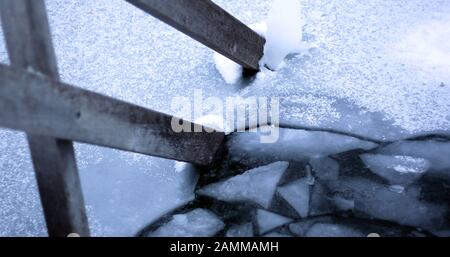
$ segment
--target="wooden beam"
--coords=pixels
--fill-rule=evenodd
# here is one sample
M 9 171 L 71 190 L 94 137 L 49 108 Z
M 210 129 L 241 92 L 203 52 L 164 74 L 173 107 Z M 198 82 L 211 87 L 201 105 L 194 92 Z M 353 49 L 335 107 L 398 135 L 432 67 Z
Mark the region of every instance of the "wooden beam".
M 246 68 L 255 70 L 259 69 L 259 61 L 263 54 L 265 39 L 249 28 L 244 24 L 217 5 L 209 0 L 127 0 L 127 1 L 171 26 Z
M 34 130 L 29 130 L 27 136 L 43 208 L 49 236 L 65 237 L 70 233 L 76 233 L 82 236 L 89 236 L 89 230 L 77 167 L 72 142 L 45 136 L 33 134 Z M 0 11 L 3 29 L 10 61 L 12 66 L 36 71 L 56 79 L 59 78 L 55 55 L 52 44 L 45 6 L 43 0 L 0 0 Z M 5 85 L 0 84 L 0 88 L 6 89 Z M 31 85 L 23 85 L 25 90 Z M 36 96 L 41 95 L 37 91 Z M 2 105 L 7 104 L 2 101 Z
M 83 89 L 67 85 L 44 76 L 9 67 L 0 64 L 0 126 L 60 138 L 113 148 L 188 162 L 201 165 L 208 165 L 212 162 L 224 139 L 224 133 L 220 132 L 207 133 L 203 132 L 174 132 L 171 125 L 174 117 L 121 101 Z M 201 128 L 200 125 L 193 124 L 186 121 L 181 121 L 194 127 Z

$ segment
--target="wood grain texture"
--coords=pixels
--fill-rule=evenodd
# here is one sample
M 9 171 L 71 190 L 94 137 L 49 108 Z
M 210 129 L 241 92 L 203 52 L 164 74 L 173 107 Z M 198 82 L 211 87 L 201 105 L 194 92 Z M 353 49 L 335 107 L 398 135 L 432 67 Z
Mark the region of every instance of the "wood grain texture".
M 177 133 L 172 130 L 172 116 L 147 109 L 86 90 L 71 86 L 43 76 L 12 68 L 0 64 L 0 110 L 0 125 L 14 129 L 81 142 L 182 161 L 188 162 L 200 165 L 208 165 L 214 160 L 215 154 L 221 146 L 224 138 L 224 132 L 184 132 Z M 192 130 L 200 125 L 182 121 L 192 126 Z
M 178 30 L 248 69 L 259 70 L 259 61 L 263 54 L 265 39 L 260 36 L 244 24 L 217 5 L 209 0 L 127 0 L 127 1 Z
M 81 236 L 89 236 L 89 229 L 76 161 L 72 142 L 47 136 L 34 134 L 34 130 L 28 130 L 27 137 L 43 208 L 49 236 L 54 237 L 63 237 L 75 232 Z M 11 66 L 35 71 L 55 79 L 59 78 L 55 55 L 50 34 L 45 5 L 43 0 L 0 0 L 0 12 L 5 39 Z M 5 89 L 5 85 L 0 84 L 1 90 Z M 1 105 L 10 103 L 2 101 Z M 34 85 L 23 85 L 28 88 Z M 36 96 L 41 95 L 37 91 Z

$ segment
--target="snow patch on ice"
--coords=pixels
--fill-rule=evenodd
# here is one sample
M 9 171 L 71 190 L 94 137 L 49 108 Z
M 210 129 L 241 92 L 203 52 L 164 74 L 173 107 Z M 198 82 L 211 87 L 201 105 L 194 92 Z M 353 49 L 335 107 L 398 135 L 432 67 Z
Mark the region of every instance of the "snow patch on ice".
M 289 162 L 277 162 L 250 170 L 240 175 L 235 176 L 224 181 L 205 186 L 197 191 L 198 194 L 215 198 L 220 200 L 229 202 L 244 201 L 251 201 L 256 203 L 267 209 L 270 204 L 278 182 L 289 165 Z
M 260 67 L 261 71 L 256 77 L 263 78 L 269 69 L 273 71 L 280 69 L 285 65 L 284 60 L 289 54 L 303 54 L 308 52 L 314 45 L 306 43 L 302 41 L 302 30 L 305 23 L 301 17 L 301 10 L 300 1 L 296 0 L 274 0 L 272 7 L 268 15 L 267 22 L 262 22 L 249 25 L 250 28 L 266 39 L 266 43 L 264 47 L 264 54 L 260 61 Z M 243 67 L 226 57 L 216 52 L 213 57 L 216 68 L 219 72 L 227 84 L 235 84 L 242 78 Z
M 224 223 L 213 213 L 207 210 L 203 209 L 196 209 L 187 213 L 174 215 L 170 221 L 148 235 L 148 236 L 153 237 L 208 237 L 213 236 L 217 233 L 224 228 Z
M 215 65 L 220 74 L 227 84 L 234 84 L 238 82 L 242 76 L 243 68 L 242 66 L 238 64 L 224 56 L 216 52 L 213 55 Z
M 267 32 L 267 23 L 265 21 L 261 21 L 263 22 L 256 23 L 249 25 L 249 29 L 250 28 L 262 37 L 265 37 Z
M 243 67 L 230 59 L 214 51 L 213 57 L 216 68 L 220 74 L 227 84 L 234 84 L 238 82 L 242 77 Z M 253 24 L 249 25 L 249 27 L 261 36 L 264 37 L 267 30 L 267 26 L 265 22 L 262 22 Z
M 292 219 L 285 217 L 275 213 L 260 209 L 258 209 L 257 212 L 256 219 L 257 217 L 257 222 L 259 229 L 259 233 L 262 234 L 271 230 L 275 228 L 279 227 L 292 221 Z
M 450 19 L 446 20 L 432 20 L 426 23 L 413 28 L 404 35 L 402 40 L 396 43 L 392 48 L 394 52 L 393 56 L 399 59 L 405 60 L 414 65 L 431 73 L 439 72 L 447 76 L 449 75 L 450 65 Z

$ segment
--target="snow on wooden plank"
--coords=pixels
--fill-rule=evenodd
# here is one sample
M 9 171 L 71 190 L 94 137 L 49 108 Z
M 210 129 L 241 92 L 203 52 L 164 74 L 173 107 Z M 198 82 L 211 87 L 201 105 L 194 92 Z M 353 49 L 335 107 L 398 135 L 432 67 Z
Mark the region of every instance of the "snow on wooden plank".
M 89 229 L 72 142 L 51 137 L 29 134 L 27 136 L 45 217 L 49 236 L 66 236 L 70 233 L 76 233 L 82 236 L 89 236 Z M 0 4 L 1 19 L 11 66 L 30 69 L 51 77 L 55 79 L 59 78 L 55 55 L 51 39 L 44 1 L 40 0 L 2 0 Z M 11 103 L 2 99 L 2 105 Z M 22 89 L 33 86 L 24 84 Z M 8 89 L 2 83 L 1 89 Z M 27 131 L 33 133 L 33 128 Z M 36 95 L 42 95 L 38 91 Z M 2 108 L 2 114 L 6 110 Z M 13 102 L 18 100 L 9 99 Z
M 187 35 L 248 69 L 258 70 L 259 66 L 259 61 L 263 55 L 265 40 L 251 29 L 210 0 L 198 0 L 194 1 L 178 0 L 128 0 L 126 1 L 134 5 Z

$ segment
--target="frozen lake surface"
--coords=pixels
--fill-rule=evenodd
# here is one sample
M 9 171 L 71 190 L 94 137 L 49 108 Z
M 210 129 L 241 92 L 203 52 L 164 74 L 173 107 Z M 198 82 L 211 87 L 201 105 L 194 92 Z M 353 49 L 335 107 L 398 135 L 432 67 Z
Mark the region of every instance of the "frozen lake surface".
M 450 0 L 374 0 L 368 1 L 302 0 L 303 41 L 316 45 L 305 55 L 290 56 L 276 72 L 265 70 L 253 80 L 239 80 L 233 84 L 227 83 L 216 69 L 212 51 L 122 0 L 46 0 L 54 44 L 62 80 L 67 83 L 170 114 L 170 98 L 181 96 L 192 98 L 195 90 L 202 90 L 204 97 L 253 96 L 280 97 L 281 125 L 304 130 L 282 132 L 285 140 L 268 149 L 253 144 L 253 135 L 240 134 L 230 139 L 236 143 L 234 159 L 249 165 L 259 164 L 276 150 L 276 160 L 308 162 L 318 170 L 330 171 L 338 159 L 344 174 L 348 167 L 342 167 L 344 156 L 327 159 L 329 155 L 360 149 L 384 156 L 404 156 L 427 161 L 425 174 L 450 178 L 449 150 L 450 122 Z M 164 214 L 194 199 L 194 191 L 198 177 L 193 168 L 167 160 L 75 143 L 77 158 L 92 235 L 131 236 Z M 1 129 L 0 137 L 0 236 L 45 236 L 46 231 L 27 144 L 23 133 Z M 356 209 L 377 218 L 398 224 L 432 230 L 442 224 L 442 218 L 448 210 L 439 204 L 418 202 L 419 188 L 414 184 L 401 193 L 363 178 L 346 177 L 339 180 L 315 183 L 340 191 L 350 187 L 356 192 L 350 199 L 339 194 L 331 198 L 335 206 L 354 201 Z M 266 20 L 272 0 L 216 0 L 214 1 L 246 24 L 253 24 Z M 337 224 L 330 218 L 311 223 L 291 223 L 288 228 L 300 235 L 345 234 L 360 235 L 355 221 Z M 383 147 L 379 143 L 430 134 L 443 134 L 447 139 L 402 141 Z M 371 163 L 393 183 L 405 180 L 384 174 L 392 169 L 372 158 Z M 305 206 L 297 206 L 294 210 L 276 214 L 285 217 L 275 227 L 286 222 L 297 209 L 305 216 Z M 421 210 L 412 215 L 392 211 L 416 205 Z M 0 40 L 0 62 L 8 63 L 4 41 Z M 233 229 L 244 229 L 249 234 L 248 220 L 244 220 Z M 211 222 L 212 232 L 224 226 L 213 217 Z M 260 221 L 272 213 L 258 209 Z M 170 227 L 186 227 L 178 215 L 178 223 L 171 223 Z M 271 231 L 273 224 L 261 225 L 263 231 Z M 311 197 L 315 196 L 319 187 L 313 186 Z M 286 194 L 309 190 L 286 190 Z M 377 209 L 387 199 L 392 203 Z M 309 208 L 316 203 L 309 198 Z M 200 230 L 202 235 L 208 235 L 209 231 Z

